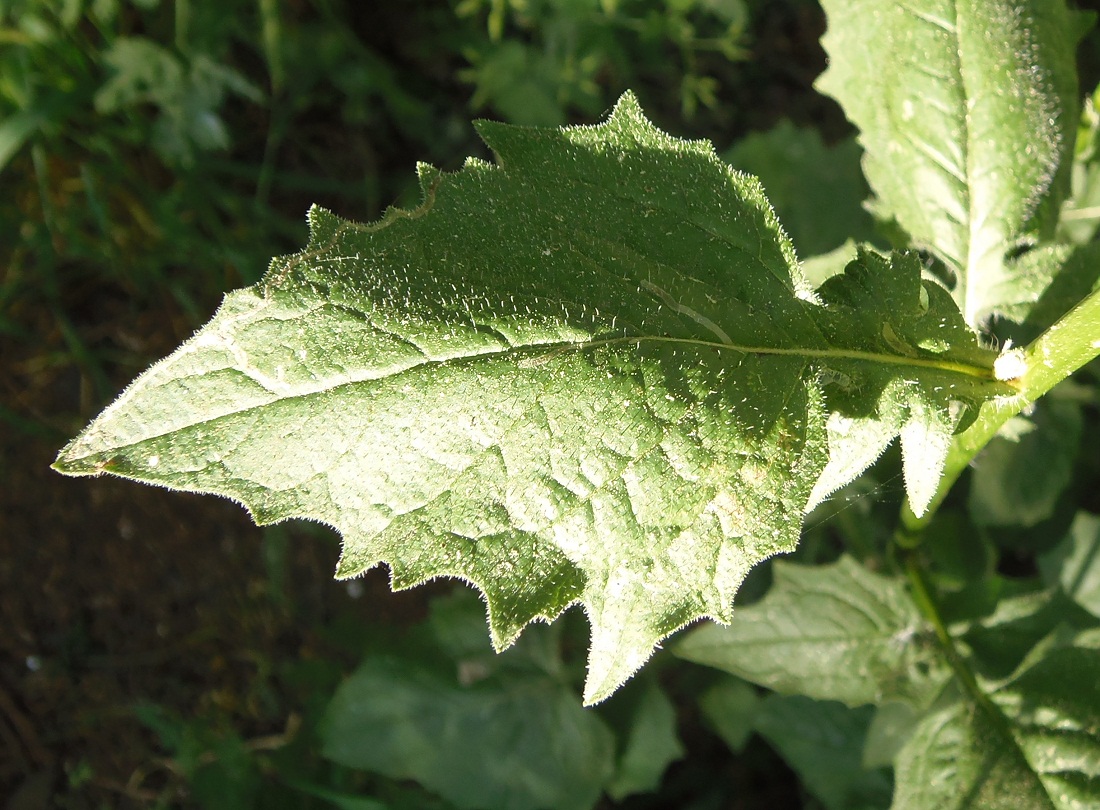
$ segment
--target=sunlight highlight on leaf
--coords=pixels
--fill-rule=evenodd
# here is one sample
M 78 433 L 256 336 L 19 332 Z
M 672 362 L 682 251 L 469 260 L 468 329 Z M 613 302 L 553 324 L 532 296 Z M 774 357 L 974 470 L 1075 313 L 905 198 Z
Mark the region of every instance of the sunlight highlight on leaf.
M 241 501 L 261 524 L 299 516 L 333 525 L 345 538 L 338 576 L 350 578 L 382 562 L 391 567 L 393 588 L 407 588 L 441 576 L 468 580 L 485 594 L 492 642 L 503 649 L 533 620 L 551 620 L 573 604 L 582 605 L 593 627 L 585 701 L 602 701 L 647 660 L 661 639 L 702 616 L 728 622 L 737 589 L 753 564 L 794 548 L 810 493 L 827 462 L 826 409 L 888 425 L 881 435 L 906 437 L 907 483 L 919 497 L 928 480 L 929 448 L 945 443 L 960 411 L 1015 390 L 993 378 L 994 353 L 978 346 L 946 292 L 921 280 L 916 256 L 863 254 L 815 293 L 801 275 L 791 247 L 755 179 L 724 166 L 708 143 L 677 140 L 655 129 L 628 94 L 605 123 L 590 127 L 527 129 L 483 122 L 478 127 L 497 163 L 472 160 L 452 175 L 421 165 L 422 204 L 414 210 L 390 209 L 379 223 L 359 226 L 315 207 L 306 250 L 274 262 L 261 284 L 229 294 L 213 320 L 171 356 L 148 371 L 61 453 L 55 467 L 68 474 L 113 474 L 185 490 L 218 493 Z

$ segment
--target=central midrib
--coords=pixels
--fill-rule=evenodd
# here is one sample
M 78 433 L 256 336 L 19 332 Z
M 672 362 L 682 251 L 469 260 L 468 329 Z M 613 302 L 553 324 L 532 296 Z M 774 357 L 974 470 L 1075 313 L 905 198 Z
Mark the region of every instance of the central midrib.
M 794 356 L 822 360 L 850 360 L 900 366 L 907 366 L 953 372 L 980 379 L 995 380 L 993 369 L 952 361 L 929 358 L 912 357 L 849 349 L 839 349 L 787 348 L 763 346 L 749 346 L 697 339 L 679 338 L 662 336 L 612 338 L 581 343 L 568 343 L 540 346 L 539 349 L 548 349 L 548 353 L 576 348 L 586 349 L 609 345 L 649 342 L 683 344 L 748 354 L 780 356 Z

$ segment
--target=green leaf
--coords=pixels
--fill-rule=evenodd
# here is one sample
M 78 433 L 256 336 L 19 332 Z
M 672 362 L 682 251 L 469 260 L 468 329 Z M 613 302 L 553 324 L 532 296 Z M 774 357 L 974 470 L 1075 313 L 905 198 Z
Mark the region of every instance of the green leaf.
M 864 743 L 873 712 L 871 706 L 852 709 L 835 702 L 817 701 L 801 696 L 770 695 L 763 700 L 755 721 L 757 731 L 782 754 L 783 758 L 798 774 L 805 788 L 817 798 L 827 810 L 847 810 L 851 808 L 887 808 L 891 793 L 890 779 L 883 771 L 865 769 L 862 762 Z
M 895 219 L 917 246 L 932 249 L 955 274 L 954 296 L 967 323 L 976 328 L 1008 300 L 1016 300 L 1005 280 L 1007 253 L 1053 231 L 1059 205 L 1066 194 L 1077 118 L 1077 89 L 1074 50 L 1092 16 L 1067 10 L 1064 0 L 926 0 L 881 4 L 850 0 L 823 0 L 830 28 L 822 41 L 831 65 L 818 82 L 818 89 L 836 98 L 861 131 L 865 174 L 877 198 L 876 213 L 884 219 Z
M 740 753 L 753 732 L 755 716 L 759 708 L 761 700 L 756 693 L 756 689 L 743 680 L 730 677 L 725 677 L 701 695 L 699 699 L 699 707 L 706 721 L 730 748 L 733 752 Z
M 1032 415 L 1014 417 L 974 460 L 976 469 L 969 492 L 969 509 L 972 519 L 979 525 L 999 525 L 1032 526 L 1052 516 L 1059 498 L 1071 481 L 1074 463 L 1079 452 L 1083 423 L 1079 405 L 1046 397 L 1037 404 Z M 1036 476 L 1036 469 L 1042 469 L 1042 475 Z
M 151 368 L 59 455 L 55 468 L 70 474 L 113 474 L 191 491 L 219 493 L 243 502 L 260 524 L 303 516 L 336 526 L 346 542 L 337 574 L 348 578 L 385 561 L 396 589 L 444 576 L 464 579 L 485 592 L 493 645 L 504 649 L 532 619 L 551 620 L 572 604 L 582 604 L 593 627 L 585 700 L 601 701 L 645 662 L 660 639 L 702 616 L 728 622 L 736 589 L 754 563 L 794 547 L 810 491 L 825 462 L 823 382 L 831 403 L 902 433 L 911 498 L 918 508 L 961 411 L 1016 390 L 993 378 L 993 353 L 978 346 L 945 292 L 922 281 L 917 257 L 862 255 L 813 295 L 757 183 L 721 164 L 708 143 L 676 140 L 654 129 L 628 94 L 601 126 L 538 131 L 482 122 L 479 131 L 497 155 L 497 166 L 472 159 L 454 175 L 420 167 L 424 203 L 414 211 L 391 209 L 380 223 L 363 227 L 314 208 L 308 248 L 274 264 L 261 284 L 230 294 L 212 321 L 168 359 Z
M 514 675 L 505 682 L 485 681 L 466 687 L 406 661 L 379 656 L 369 658 L 338 690 L 327 711 L 321 731 L 323 757 L 349 767 L 374 771 L 397 779 L 413 779 L 460 808 L 506 807 L 512 810 L 587 810 L 594 805 L 613 770 L 612 734 L 593 712 L 580 707 L 572 690 L 546 676 Z
M 775 584 L 761 603 L 737 610 L 736 620 L 730 627 L 702 626 L 671 647 L 678 657 L 724 670 L 780 692 L 800 694 L 821 700 L 838 700 L 851 706 L 899 699 L 923 704 L 948 677 L 935 643 L 901 581 L 868 572 L 850 557 L 842 557 L 835 565 L 807 567 L 777 561 L 774 565 Z
M 655 791 L 659 786 L 666 768 L 673 762 L 683 757 L 685 751 L 677 735 L 677 721 L 675 707 L 657 684 L 650 682 L 647 686 L 633 712 L 624 750 L 619 760 L 615 775 L 606 787 L 607 794 L 617 801 L 631 794 Z
M 825 146 L 816 130 L 796 128 L 790 121 L 785 120 L 767 133 L 751 133 L 723 155 L 731 166 L 758 177 L 799 254 L 811 257 L 834 250 L 849 240 L 865 242 L 875 238 L 874 223 L 861 205 L 869 193 L 860 168 L 861 151 L 854 140 L 848 139 L 830 147 Z
M 976 807 L 986 810 L 1083 810 L 1100 804 L 1100 651 L 1093 644 L 1054 649 L 992 695 L 996 709 L 960 703 L 927 716 L 898 757 L 894 810 Z
M 837 359 L 823 372 L 831 413 L 827 427 L 830 460 L 811 492 L 808 508 L 816 506 L 828 495 L 853 480 L 879 457 L 895 436 L 901 435 L 904 475 L 909 502 L 916 515 L 924 512 L 937 489 L 953 433 L 977 411 L 964 404 L 967 398 L 957 381 L 932 382 L 923 374 L 899 377 L 880 365 L 864 368 L 858 363 L 844 363 Z M 938 357 L 940 362 L 979 366 L 990 353 L 978 345 L 947 293 L 938 285 L 920 280 L 920 262 L 914 254 L 894 254 L 888 258 L 863 249 L 842 275 L 830 276 L 817 292 L 832 311 L 846 313 L 834 332 L 838 339 L 858 339 L 884 353 L 894 352 L 912 357 Z
M 1079 512 L 1075 519 L 1069 534 L 1055 549 L 1039 558 L 1040 569 L 1049 583 L 1059 583 L 1069 597 L 1096 616 L 1100 617 L 1100 518 L 1085 512 Z
M 964 643 L 973 654 L 971 666 L 985 678 L 997 680 L 1007 678 L 1042 645 L 1062 632 L 1087 629 L 1096 626 L 1096 619 L 1057 589 L 1001 599 L 991 615 L 973 623 L 958 634 L 958 640 Z

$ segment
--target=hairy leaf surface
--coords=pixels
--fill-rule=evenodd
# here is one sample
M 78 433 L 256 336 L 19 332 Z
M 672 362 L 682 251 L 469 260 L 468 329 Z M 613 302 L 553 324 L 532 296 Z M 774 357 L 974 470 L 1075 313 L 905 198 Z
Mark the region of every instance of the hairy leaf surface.
M 729 621 L 734 594 L 752 564 L 795 546 L 810 492 L 825 463 L 825 402 L 858 418 L 887 421 L 885 433 L 906 435 L 907 482 L 932 480 L 960 410 L 1014 390 L 992 378 L 993 353 L 978 347 L 946 292 L 921 281 L 917 257 L 862 255 L 814 294 L 800 274 L 790 246 L 755 180 L 728 169 L 706 143 L 676 140 L 654 129 L 628 94 L 601 126 L 543 130 L 482 123 L 478 129 L 497 157 L 496 165 L 473 159 L 453 175 L 420 166 L 424 202 L 415 210 L 390 210 L 379 224 L 359 225 L 314 208 L 308 248 L 274 263 L 261 284 L 230 294 L 212 321 L 169 358 L 148 371 L 59 455 L 56 468 L 74 475 L 106 472 L 186 490 L 219 493 L 243 502 L 261 524 L 301 516 L 334 525 L 346 541 L 338 573 L 347 578 L 385 561 L 397 589 L 442 576 L 466 579 L 485 593 L 493 644 L 505 648 L 532 619 L 551 620 L 572 604 L 582 604 L 593 626 L 586 700 L 602 700 L 642 664 L 660 639 L 700 616 Z
M 1052 233 L 1060 203 L 1066 194 L 1077 119 L 1077 92 L 1074 50 L 1089 17 L 1067 9 L 1064 0 L 915 0 L 903 3 L 869 3 L 856 0 L 823 0 L 830 28 L 822 41 L 831 62 L 817 87 L 836 98 L 861 131 L 866 176 L 876 196 L 876 212 L 885 220 L 895 219 L 917 245 L 935 251 L 956 276 L 954 294 L 967 323 L 974 327 L 1005 303 L 1018 300 L 1012 283 L 1026 283 L 1006 266 L 1006 257 L 1015 247 Z

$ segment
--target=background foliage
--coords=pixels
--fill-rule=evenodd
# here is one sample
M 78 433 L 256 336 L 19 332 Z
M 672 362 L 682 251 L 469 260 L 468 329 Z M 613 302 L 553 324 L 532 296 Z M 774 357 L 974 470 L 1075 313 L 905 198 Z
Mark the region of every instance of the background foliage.
M 763 693 L 738 678 L 660 657 L 622 695 L 593 713 L 577 708 L 587 630 L 579 616 L 536 632 L 503 657 L 488 651 L 480 605 L 449 587 L 391 597 L 382 574 L 344 587 L 329 581 L 337 550 L 327 533 L 300 525 L 256 531 L 231 507 L 96 481 L 93 485 L 47 477 L 52 451 L 147 363 L 187 336 L 214 308 L 223 290 L 254 282 L 272 257 L 305 243 L 304 210 L 314 201 L 358 220 L 372 220 L 390 202 L 414 200 L 415 160 L 455 169 L 464 155 L 484 153 L 468 123 L 472 114 L 539 125 L 593 120 L 628 86 L 661 128 L 686 137 L 710 137 L 733 164 L 759 175 L 802 257 L 837 249 L 843 236 L 878 239 L 859 203 L 866 195 L 855 145 L 837 108 L 809 88 L 824 62 L 817 43 L 824 21 L 814 2 L 518 0 L 368 4 L 330 0 L 226 0 L 220 3 L 25 0 L 0 3 L 0 131 L 0 344 L 4 366 L 0 610 L 11 626 L 0 665 L 0 728 L 14 755 L 0 766 L 0 791 L 27 805 L 48 796 L 56 806 L 343 807 L 371 808 L 504 806 L 482 755 L 465 762 L 434 762 L 430 753 L 442 727 L 468 740 L 499 733 L 514 740 L 512 806 L 605 807 L 884 807 L 891 792 L 890 773 L 861 754 L 868 734 L 895 741 L 868 712 L 825 701 Z M 1022 423 L 1017 446 L 991 448 L 1000 479 L 1024 480 L 1036 457 L 1057 467 L 1031 501 L 1005 500 L 1000 486 L 964 487 L 933 528 L 938 584 L 961 620 L 1008 593 L 1034 598 L 1044 571 L 1082 572 L 1065 590 L 1095 599 L 1086 558 L 1096 539 L 1098 460 L 1076 448 L 1097 446 L 1096 376 L 1034 416 L 1058 427 L 1041 433 Z M 900 461 L 889 454 L 869 477 L 813 515 L 796 560 L 828 563 L 845 550 L 874 567 L 900 499 Z M 567 778 L 522 772 L 555 745 L 576 747 L 578 762 Z M 1014 661 L 994 631 L 1013 618 L 993 616 L 968 639 Z M 1095 35 L 1083 48 L 1082 87 L 1094 86 L 1089 64 L 1100 50 Z M 772 575 L 765 567 L 745 587 L 747 601 L 764 593 Z M 1076 203 L 1085 210 L 1091 170 L 1082 162 Z M 347 731 L 349 718 L 369 719 L 374 739 Z M 555 734 L 523 735 L 535 712 Z M 1083 215 L 1073 225 L 1079 243 L 1092 238 Z

